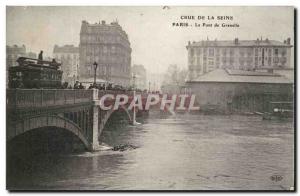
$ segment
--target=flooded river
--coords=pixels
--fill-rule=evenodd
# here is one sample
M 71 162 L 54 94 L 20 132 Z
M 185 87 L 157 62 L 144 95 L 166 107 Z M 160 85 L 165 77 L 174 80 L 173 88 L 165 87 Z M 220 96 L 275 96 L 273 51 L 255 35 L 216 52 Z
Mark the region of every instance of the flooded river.
M 123 144 L 129 144 L 138 148 L 120 152 L 108 150 L 93 153 L 87 152 L 60 154 L 38 154 L 31 156 L 30 160 L 13 158 L 8 161 L 8 174 L 7 183 L 9 189 L 55 189 L 70 190 L 146 190 L 232 190 L 247 189 L 278 190 L 289 189 L 293 186 L 294 170 L 293 160 L 294 150 L 293 124 L 289 122 L 275 121 L 263 121 L 259 116 L 242 116 L 234 115 L 228 116 L 206 115 L 177 115 L 165 118 L 153 117 L 146 119 L 141 126 L 120 125 L 109 127 L 104 131 L 104 140 L 107 145 L 113 146 Z M 280 176 L 274 180 L 273 176 Z

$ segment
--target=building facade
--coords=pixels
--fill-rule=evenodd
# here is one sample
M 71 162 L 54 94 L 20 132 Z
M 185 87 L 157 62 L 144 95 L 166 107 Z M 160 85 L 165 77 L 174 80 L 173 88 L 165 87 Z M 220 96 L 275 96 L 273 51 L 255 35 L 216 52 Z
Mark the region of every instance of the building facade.
M 63 80 L 66 81 L 70 82 L 78 79 L 78 75 L 79 57 L 79 47 L 77 47 L 73 45 L 67 45 L 61 46 L 55 45 L 53 51 L 53 58 L 58 62 L 62 63 L 61 70 L 62 68 L 63 74 Z
M 108 24 L 104 21 L 98 23 L 92 24 L 82 20 L 80 35 L 80 44 L 79 48 L 80 54 L 79 53 L 80 64 L 79 71 L 81 80 L 89 79 L 94 77 L 94 62 L 98 63 L 97 73 L 97 77 L 105 80 L 111 83 L 124 86 L 129 86 L 131 79 L 131 49 L 129 40 L 127 34 L 117 22 L 113 22 Z
M 146 70 L 143 65 L 133 65 L 132 69 L 132 73 L 134 77 L 135 75 L 135 84 L 136 88 L 143 90 L 147 89 L 147 74 Z
M 6 48 L 6 74 L 8 77 L 8 71 L 9 67 L 16 66 L 19 64 L 16 62 L 19 57 L 25 57 L 32 58 L 36 59 L 37 57 L 36 53 L 32 52 L 26 52 L 26 46 L 24 45 L 20 46 L 16 45 L 11 46 L 7 45 Z M 6 76 L 6 84 L 8 87 L 8 79 Z
M 37 54 L 33 52 L 26 52 L 26 47 L 25 45 L 19 46 L 17 45 L 9 46 L 7 44 L 6 49 L 6 64 L 7 68 L 11 66 L 16 66 L 18 65 L 16 61 L 19 57 L 23 57 L 32 58 L 36 59 L 37 58 Z
M 17 66 L 17 62 L 16 61 L 19 57 L 23 56 L 24 58 L 26 55 L 26 49 L 25 45 L 19 46 L 16 45 L 10 46 L 7 45 L 6 48 L 6 64 L 7 68 L 13 66 Z
M 196 79 L 186 83 L 191 93 L 196 95 L 196 101 L 199 106 L 201 111 L 214 111 L 223 113 L 230 112 L 263 112 L 270 111 L 270 102 L 293 102 L 293 85 L 294 81 L 282 75 L 265 72 L 258 72 L 239 70 L 217 69 L 200 76 Z
M 214 41 L 209 40 L 197 42 L 191 42 L 189 41 L 186 47 L 188 51 L 188 79 L 194 79 L 203 74 L 219 68 L 247 70 L 254 70 L 260 68 L 290 68 L 291 54 L 291 50 L 292 46 L 290 37 L 282 42 L 268 39 L 246 40 L 240 40 L 236 38 L 233 40 L 225 40 L 221 41 L 213 40 Z

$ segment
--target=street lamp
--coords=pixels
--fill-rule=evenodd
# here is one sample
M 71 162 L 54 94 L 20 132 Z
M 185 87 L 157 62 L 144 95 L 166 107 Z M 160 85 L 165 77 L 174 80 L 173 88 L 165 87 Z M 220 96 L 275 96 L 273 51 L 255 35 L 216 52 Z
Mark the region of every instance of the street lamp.
M 77 65 L 76 73 L 77 77 L 77 80 L 79 80 L 79 75 L 78 72 L 79 74 L 78 67 L 78 63 Z
M 134 73 L 132 79 L 133 77 L 133 88 L 135 92 L 135 88 L 136 76 Z
M 93 64 L 94 68 L 94 87 L 96 87 L 96 72 L 98 65 L 95 61 Z
M 108 81 L 109 77 L 108 79 L 109 75 L 109 69 L 108 71 L 109 66 L 108 63 L 105 68 L 105 92 L 106 90 L 108 85 Z
M 151 82 L 149 80 L 149 88 L 148 93 L 150 93 L 150 88 Z
M 136 102 L 136 91 L 135 86 L 136 80 L 136 76 L 134 73 L 132 77 L 133 79 L 133 100 L 135 104 Z M 132 125 L 137 125 L 142 124 L 137 122 L 136 121 L 136 114 L 135 105 L 133 108 L 133 114 Z

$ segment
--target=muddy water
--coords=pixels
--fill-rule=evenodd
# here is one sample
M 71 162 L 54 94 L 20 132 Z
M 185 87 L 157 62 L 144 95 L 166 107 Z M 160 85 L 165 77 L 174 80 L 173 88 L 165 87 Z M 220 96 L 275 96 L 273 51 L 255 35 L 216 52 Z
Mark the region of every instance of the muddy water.
M 113 151 L 109 150 L 93 153 L 87 152 L 64 154 L 45 154 L 32 156 L 30 160 L 17 160 L 19 164 L 8 177 L 8 187 L 15 189 L 45 189 L 118 190 L 122 189 L 129 190 L 169 190 L 183 189 L 196 190 L 229 190 L 249 189 L 276 190 L 289 189 L 293 184 L 293 153 L 294 149 L 293 126 L 292 122 L 272 121 L 263 121 L 260 117 L 250 116 L 230 116 L 179 115 L 163 118 L 153 116 L 143 122 L 141 126 L 120 125 L 105 129 L 103 138 L 107 145 L 112 146 L 123 144 L 133 145 L 138 148 L 121 151 Z M 281 176 L 276 180 L 272 180 L 271 176 Z

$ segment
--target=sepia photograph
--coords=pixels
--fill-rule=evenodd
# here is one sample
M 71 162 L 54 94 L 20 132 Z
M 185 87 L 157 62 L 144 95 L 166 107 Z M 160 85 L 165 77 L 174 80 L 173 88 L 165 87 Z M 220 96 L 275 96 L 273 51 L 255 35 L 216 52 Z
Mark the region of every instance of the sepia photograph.
M 293 6 L 28 6 L 6 6 L 6 146 L 6 190 L 11 191 L 281 191 L 292 192 L 296 191 L 295 154 L 296 59 L 295 54 L 296 12 Z

